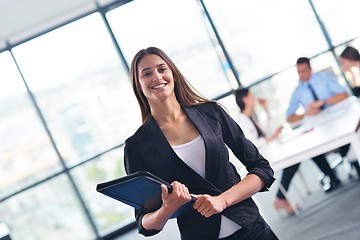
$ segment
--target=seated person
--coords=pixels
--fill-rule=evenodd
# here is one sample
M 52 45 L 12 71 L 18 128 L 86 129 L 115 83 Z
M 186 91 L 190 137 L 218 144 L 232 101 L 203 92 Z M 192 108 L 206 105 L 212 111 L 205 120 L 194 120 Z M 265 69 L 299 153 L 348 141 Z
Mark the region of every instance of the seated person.
M 336 78 L 329 73 L 324 72 L 314 73 L 312 71 L 309 58 L 302 57 L 297 60 L 296 66 L 299 77 L 299 83 L 292 94 L 288 109 L 286 114 L 288 122 L 295 122 L 301 120 L 308 115 L 314 115 L 326 108 L 347 98 L 348 96 L 344 87 L 340 85 Z M 312 158 L 315 162 L 324 173 L 326 175 L 330 177 L 330 185 L 324 189 L 327 192 L 331 191 L 340 185 L 340 180 L 337 178 L 327 162 L 324 154 Z M 338 149 L 342 157 L 346 156 L 350 145 L 348 144 Z M 305 109 L 305 114 L 297 114 L 296 112 L 300 105 Z M 285 171 L 284 175 L 291 174 L 289 169 L 289 173 Z M 297 166 L 291 166 L 295 168 Z M 291 170 L 295 172 L 294 169 Z
M 357 97 L 359 97 L 360 95 L 360 87 L 356 81 L 358 76 L 355 74 L 359 74 L 360 68 L 360 55 L 358 50 L 353 47 L 349 46 L 347 46 L 343 51 L 340 56 L 339 58 L 341 66 L 341 69 L 345 72 L 349 72 L 352 76 L 350 80 L 350 83 L 353 94 Z
M 353 94 L 357 97 L 359 97 L 360 95 L 360 88 L 359 84 L 356 80 L 360 81 L 360 79 L 356 79 L 360 77 L 360 56 L 359 52 L 356 48 L 349 46 L 347 46 L 343 51 L 340 56 L 339 58 L 341 66 L 341 69 L 345 72 L 349 72 L 351 75 L 350 83 Z M 360 180 L 360 166 L 353 149 L 350 146 L 350 149 L 347 155 L 347 157 L 351 165 L 351 166 L 355 168 L 357 172 L 359 180 Z M 358 130 L 358 134 L 360 134 L 360 130 Z
M 360 180 L 360 165 L 356 155 L 351 145 L 350 148 L 346 156 L 351 166 L 351 167 L 355 168 L 356 171 L 358 176 L 358 180 Z M 360 137 L 360 129 L 359 128 L 357 132 L 359 139 Z
M 259 148 L 265 144 L 277 138 L 281 132 L 282 127 L 277 128 L 275 131 L 270 134 L 270 126 L 267 126 L 266 130 L 262 129 L 256 121 L 254 121 L 253 116 L 256 101 L 262 106 L 266 113 L 269 121 L 271 120 L 270 114 L 268 110 L 267 103 L 266 99 L 256 98 L 254 95 L 248 88 L 243 88 L 235 91 L 235 97 L 237 105 L 240 109 L 240 113 L 235 119 L 242 129 L 246 137 L 250 140 Z M 270 122 L 268 122 L 268 125 L 270 125 Z
M 295 122 L 301 120 L 308 115 L 313 115 L 318 113 L 322 110 L 347 98 L 348 96 L 345 88 L 339 84 L 336 78 L 332 74 L 325 72 L 314 73 L 313 74 L 309 58 L 302 57 L 297 60 L 296 68 L 299 76 L 299 83 L 298 85 L 292 94 L 288 109 L 286 114 L 288 122 Z M 338 149 L 339 153 L 343 158 L 347 155 L 350 145 L 348 144 Z M 297 114 L 296 112 L 299 106 L 301 106 L 307 111 L 303 114 Z
M 288 108 L 286 113 L 288 122 L 295 122 L 303 119 L 307 115 L 314 115 L 318 113 L 329 106 L 339 102 L 347 98 L 348 96 L 345 88 L 341 86 L 335 77 L 329 73 L 326 72 L 312 73 L 312 69 L 308 58 L 302 57 L 297 60 L 296 68 L 299 76 L 299 83 L 292 94 Z M 297 114 L 296 112 L 301 105 L 305 110 L 305 114 Z
M 281 132 L 282 127 L 277 128 L 277 129 L 274 133 L 266 135 L 259 125 L 254 121 L 252 117 L 254 109 L 256 98 L 247 87 L 236 91 L 235 92 L 235 96 L 236 102 L 241 112 L 238 117 L 233 117 L 241 127 L 244 132 L 245 136 L 250 140 L 260 149 L 265 143 L 273 140 L 277 138 Z M 294 210 L 283 194 L 279 188 L 277 195 L 277 197 L 274 202 L 274 206 L 278 209 L 283 209 L 288 215 L 294 214 Z M 284 169 L 283 174 L 281 180 L 281 184 L 285 190 L 288 190 L 290 183 L 298 168 L 300 164 L 297 164 Z M 327 161 L 325 156 L 320 156 L 313 159 L 315 162 L 324 173 L 324 174 L 332 177 L 337 179 L 333 171 Z M 259 103 L 264 107 L 265 111 L 269 114 L 268 109 L 267 111 L 266 101 L 260 99 Z M 332 187 L 334 190 L 335 186 L 333 183 Z

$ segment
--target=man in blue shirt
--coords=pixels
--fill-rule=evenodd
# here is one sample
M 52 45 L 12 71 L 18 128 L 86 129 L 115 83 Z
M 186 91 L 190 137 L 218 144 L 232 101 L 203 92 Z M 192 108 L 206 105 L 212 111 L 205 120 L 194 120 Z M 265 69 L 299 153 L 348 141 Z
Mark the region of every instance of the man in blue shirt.
M 297 60 L 296 65 L 300 81 L 293 93 L 286 114 L 288 122 L 294 122 L 302 120 L 306 115 L 314 115 L 331 105 L 336 103 L 348 97 L 348 95 L 345 88 L 340 85 L 335 77 L 329 73 L 324 72 L 318 73 L 312 73 L 310 62 L 309 58 L 302 57 Z M 330 178 L 330 185 L 324 186 L 324 192 L 330 192 L 339 186 L 341 182 L 335 174 L 333 170 L 328 163 L 325 154 L 320 155 L 312 158 L 312 159 L 323 173 Z M 291 181 L 297 170 L 300 164 L 296 164 L 285 169 L 284 170 L 281 179 L 281 185 L 287 190 Z M 284 194 L 279 190 L 276 198 L 274 202 L 274 206 L 279 209 L 284 209 L 290 214 L 294 213 L 290 205 L 286 200 Z M 346 156 L 348 150 L 350 145 L 349 144 L 340 148 L 339 151 L 342 157 Z M 298 110 L 301 105 L 306 113 L 297 113 L 297 109 Z
M 292 95 L 289 106 L 287 112 L 287 122 L 293 122 L 298 121 L 302 119 L 307 115 L 313 115 L 318 113 L 324 108 L 341 101 L 348 97 L 348 95 L 345 88 L 339 84 L 336 78 L 331 74 L 326 72 L 312 73 L 312 71 L 309 58 L 299 58 L 296 65 L 299 77 L 299 83 Z M 296 112 L 300 105 L 304 108 L 305 112 L 304 114 L 297 114 Z

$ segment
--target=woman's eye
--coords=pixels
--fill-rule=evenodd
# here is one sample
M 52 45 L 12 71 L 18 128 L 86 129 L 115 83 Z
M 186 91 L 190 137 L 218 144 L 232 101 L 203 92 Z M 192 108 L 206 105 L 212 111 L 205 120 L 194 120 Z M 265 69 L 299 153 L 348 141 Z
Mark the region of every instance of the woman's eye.
M 144 73 L 143 72 L 143 77 L 146 77 L 152 75 L 148 72 Z

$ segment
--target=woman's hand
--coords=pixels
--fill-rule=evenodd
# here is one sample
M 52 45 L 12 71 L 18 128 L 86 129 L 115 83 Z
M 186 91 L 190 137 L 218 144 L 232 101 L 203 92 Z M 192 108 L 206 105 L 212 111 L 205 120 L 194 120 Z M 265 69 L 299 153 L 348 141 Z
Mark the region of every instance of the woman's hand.
M 144 229 L 151 230 L 149 229 L 161 230 L 169 219 L 173 213 L 175 213 L 177 209 L 183 205 L 191 200 L 191 197 L 189 191 L 185 185 L 175 181 L 171 184 L 173 192 L 169 193 L 167 187 L 163 184 L 161 184 L 161 191 L 162 205 L 159 209 L 154 212 L 146 213 L 143 218 L 141 223 Z
M 185 185 L 175 181 L 171 184 L 172 186 L 172 191 L 173 192 L 169 193 L 167 187 L 163 184 L 161 185 L 162 195 L 161 193 L 162 201 L 162 205 L 157 211 L 148 213 L 143 216 L 142 221 L 142 225 L 144 229 L 151 230 L 149 229 L 161 230 L 169 219 L 173 213 L 175 213 L 178 208 L 192 199 L 187 188 Z
M 222 199 L 221 195 L 217 196 L 211 196 L 207 194 L 199 195 L 192 194 L 197 199 L 193 206 L 200 214 L 207 218 L 215 214 L 220 213 L 226 208 L 226 202 Z
M 169 193 L 167 187 L 163 184 L 161 185 L 162 193 L 161 195 L 162 199 L 162 207 L 167 211 L 171 212 L 171 214 L 175 212 L 180 207 L 191 200 L 191 196 L 189 192 L 187 187 L 183 184 L 179 183 L 181 182 L 174 181 L 171 185 L 172 185 L 172 191 L 173 192 Z
M 240 202 L 250 197 L 259 191 L 265 186 L 265 182 L 258 176 L 254 174 L 248 174 L 244 179 L 240 181 L 224 192 L 217 196 L 211 196 L 207 194 L 200 194 L 198 195 L 192 194 L 193 197 L 197 198 L 193 206 L 200 214 L 207 218 L 215 214 L 221 213 L 227 208 Z
M 283 129 L 283 126 L 281 126 L 277 128 L 275 132 L 268 137 L 266 137 L 266 141 L 269 142 L 274 140 L 278 138 L 281 133 Z
M 263 98 L 257 98 L 258 101 L 261 106 L 265 109 L 267 109 L 267 100 Z

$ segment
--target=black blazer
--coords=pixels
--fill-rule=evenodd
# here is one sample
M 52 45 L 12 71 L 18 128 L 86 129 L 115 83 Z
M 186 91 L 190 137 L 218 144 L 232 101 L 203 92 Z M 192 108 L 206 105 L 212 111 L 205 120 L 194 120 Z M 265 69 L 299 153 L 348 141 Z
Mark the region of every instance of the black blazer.
M 218 195 L 225 191 L 241 180 L 234 165 L 229 162 L 228 146 L 234 154 L 246 167 L 249 172 L 257 175 L 264 181 L 265 185 L 263 191 L 270 187 L 274 180 L 273 175 L 274 173 L 267 160 L 259 153 L 257 149 L 250 141 L 246 139 L 241 129 L 233 119 L 216 103 L 206 103 L 190 107 L 183 107 L 184 111 L 197 129 L 204 140 L 206 151 L 205 179 L 199 175 L 179 158 L 173 150 L 156 122 L 152 117 L 137 130 L 135 134 L 126 140 L 124 152 L 125 169 L 128 174 L 138 171 L 148 171 L 162 178 L 168 182 L 178 181 L 186 185 L 191 193 L 198 194 Z M 182 239 L 205 239 L 209 240 L 218 238 L 220 227 L 221 214 L 216 214 L 209 218 L 204 217 L 193 209 L 176 218 Z M 260 213 L 253 199 L 249 198 L 224 210 L 222 214 L 237 223 L 244 228 L 248 228 L 258 220 Z M 141 225 L 141 219 L 146 212 L 135 210 L 136 220 L 138 224 L 139 232 L 146 236 L 154 235 L 160 231 L 145 230 Z

